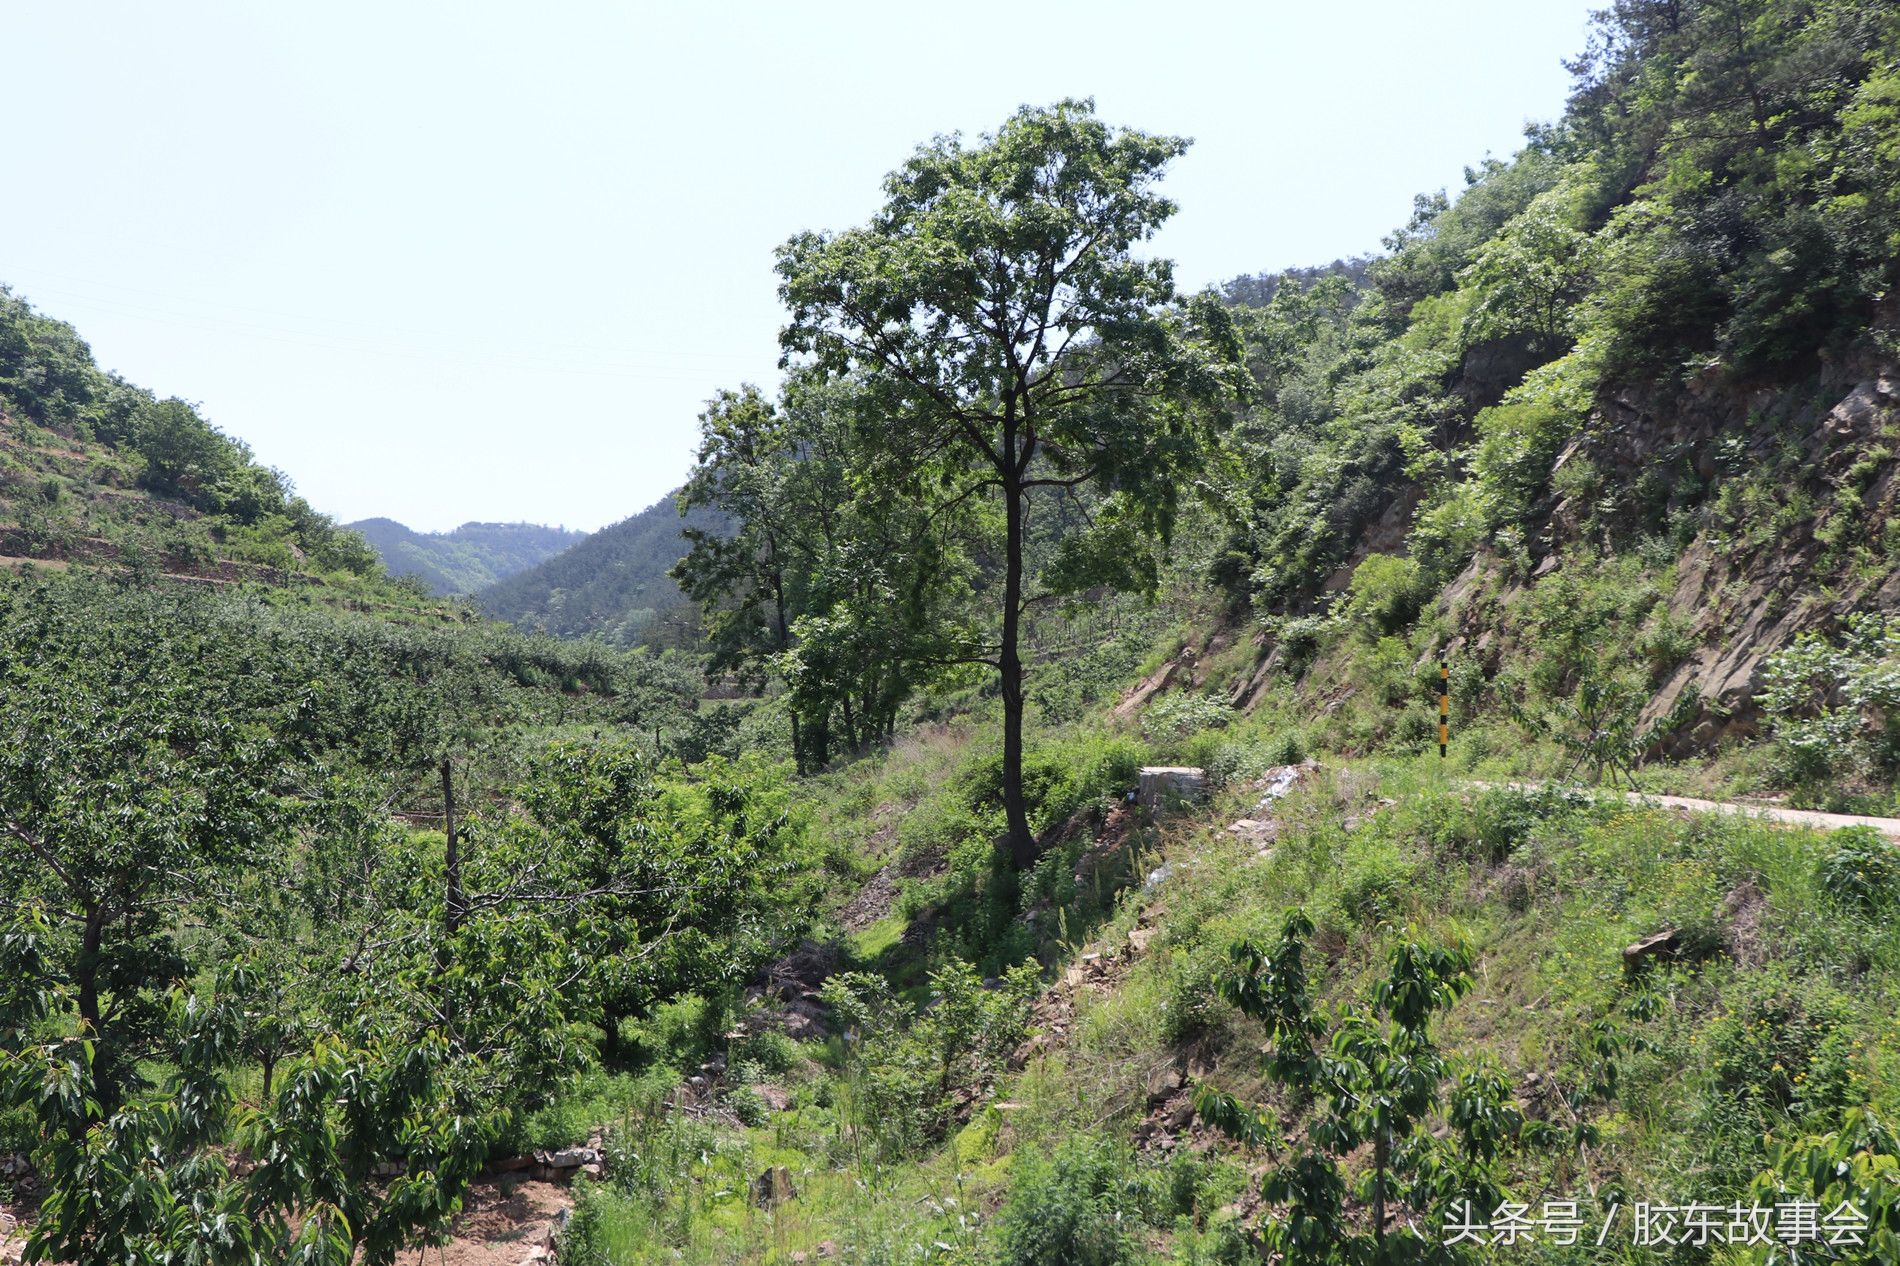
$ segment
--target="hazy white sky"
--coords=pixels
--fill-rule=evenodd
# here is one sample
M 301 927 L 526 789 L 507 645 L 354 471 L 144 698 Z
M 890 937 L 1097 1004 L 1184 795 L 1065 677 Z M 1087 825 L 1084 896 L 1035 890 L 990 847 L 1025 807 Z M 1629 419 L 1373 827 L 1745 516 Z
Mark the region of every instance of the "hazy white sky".
M 1560 61 L 1582 48 L 1591 0 L 1254 0 L 1250 3 L 617 4 L 603 3 L 85 3 L 9 0 L 0 7 L 0 62 L 8 113 L 0 199 L 0 281 L 81 330 L 103 365 L 161 393 L 182 395 L 289 475 L 317 506 L 347 520 L 381 514 L 430 530 L 470 520 L 528 520 L 594 529 L 651 504 L 685 476 L 702 401 L 719 387 L 776 380 L 778 311 L 771 249 L 798 229 L 849 227 L 875 210 L 881 177 L 935 132 L 990 130 L 1019 104 L 1092 94 L 1107 121 L 1197 138 L 1165 186 L 1183 209 L 1157 240 L 1184 287 L 1376 249 L 1419 191 L 1460 184 L 1464 164 L 1517 148 L 1525 122 L 1556 117 L 1568 86 Z

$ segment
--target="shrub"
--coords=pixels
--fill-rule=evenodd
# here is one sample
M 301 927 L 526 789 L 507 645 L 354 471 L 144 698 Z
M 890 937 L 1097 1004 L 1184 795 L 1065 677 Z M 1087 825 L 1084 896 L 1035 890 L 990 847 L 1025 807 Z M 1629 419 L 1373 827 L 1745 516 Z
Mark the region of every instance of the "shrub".
M 1472 425 L 1478 437 L 1471 463 L 1474 476 L 1495 489 L 1500 503 L 1511 518 L 1523 517 L 1550 478 L 1553 465 L 1564 445 L 1578 430 L 1578 420 L 1567 410 L 1547 402 L 1506 403 L 1479 411 Z
M 1836 774 L 1891 770 L 1900 759 L 1900 621 L 1876 613 L 1851 616 L 1838 645 L 1814 633 L 1802 633 L 1790 646 L 1771 656 L 1763 670 L 1763 689 L 1757 698 L 1795 782 L 1814 782 Z
M 750 1085 L 739 1085 L 730 1089 L 725 1096 L 726 1106 L 744 1126 L 757 1127 L 765 1125 L 770 1120 L 770 1108 L 758 1090 Z
M 1729 993 L 1728 1005 L 1703 1031 L 1710 1088 L 1718 1100 L 1783 1111 L 1794 1117 L 1833 1113 L 1849 1101 L 1853 1078 L 1848 1049 L 1852 1034 L 1846 1002 L 1836 991 L 1818 982 L 1797 981 L 1777 967 L 1744 977 Z
M 1371 554 L 1356 568 L 1351 578 L 1347 608 L 1349 618 L 1377 636 L 1394 634 L 1413 623 L 1429 596 L 1429 587 L 1416 560 L 1391 555 Z
M 1233 711 L 1223 703 L 1211 697 L 1182 691 L 1164 695 L 1145 710 L 1141 720 L 1142 729 L 1151 740 L 1162 742 L 1177 740 L 1204 730 L 1223 728 L 1233 719 Z
M 1225 1030 L 1228 1012 L 1219 999 L 1216 985 L 1225 961 L 1210 947 L 1202 946 L 1185 956 L 1178 956 L 1169 964 L 1162 1011 L 1162 1035 L 1171 1045 L 1181 1046 Z
M 1417 868 L 1388 843 L 1382 841 L 1354 852 L 1348 861 L 1335 895 L 1335 901 L 1340 912 L 1352 921 L 1362 924 L 1384 923 L 1403 907 L 1403 894 L 1411 885 Z
M 1139 1189 L 1132 1180 L 1133 1158 L 1126 1150 L 1102 1139 L 1086 1136 L 1067 1140 L 1049 1156 L 1027 1150 L 1019 1151 L 1007 1201 L 1000 1215 L 1001 1261 L 1012 1266 L 1115 1266 L 1135 1259 L 1138 1251 L 1130 1231 L 1138 1222 Z
M 942 1136 L 954 1117 L 954 1091 L 961 1087 L 978 1087 L 990 1081 L 1025 1035 L 1041 969 L 1033 959 L 1008 972 L 997 989 L 987 989 L 969 964 L 953 959 L 930 977 L 932 1003 L 923 1012 L 897 997 L 886 978 L 854 971 L 829 978 L 822 991 L 847 1033 L 846 1089 L 849 1127 L 886 1155 L 895 1157 Z
M 1114 738 L 1038 746 L 1025 753 L 1023 777 L 1024 793 L 1032 828 L 1040 834 L 1090 803 L 1133 786 L 1139 766 L 1146 760 L 1141 746 L 1127 739 Z M 992 839 L 1002 828 L 1001 753 L 994 753 L 969 763 L 958 777 L 956 785 L 961 799 L 981 821 L 994 827 L 983 832 Z
M 583 1179 L 578 1186 L 571 1214 L 559 1238 L 559 1259 L 568 1266 L 609 1266 L 611 1260 L 607 1243 L 602 1192 Z
M 1304 737 L 1299 731 L 1289 729 L 1277 735 L 1269 741 L 1266 751 L 1266 757 L 1269 764 L 1288 765 L 1300 763 L 1306 757 L 1306 743 Z
M 1483 791 L 1472 803 L 1470 817 L 1470 840 L 1475 858 L 1491 862 L 1502 861 L 1529 839 L 1536 827 L 1543 822 L 1574 810 L 1589 801 L 1578 793 L 1554 786 L 1528 790 L 1506 788 Z
M 1829 834 L 1830 850 L 1819 863 L 1818 877 L 1821 888 L 1832 898 L 1844 906 L 1869 914 L 1879 913 L 1900 901 L 1900 850 L 1872 826 L 1854 826 L 1837 830 Z
M 782 1031 L 767 1029 L 734 1040 L 729 1049 L 729 1058 L 733 1066 L 745 1064 L 768 1076 L 783 1075 L 797 1064 L 800 1057 L 797 1043 Z

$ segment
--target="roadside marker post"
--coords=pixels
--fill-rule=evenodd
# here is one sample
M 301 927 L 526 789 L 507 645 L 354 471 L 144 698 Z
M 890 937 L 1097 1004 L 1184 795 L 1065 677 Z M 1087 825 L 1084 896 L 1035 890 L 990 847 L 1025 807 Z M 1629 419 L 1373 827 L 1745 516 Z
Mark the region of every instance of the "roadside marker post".
M 1441 659 L 1439 666 L 1440 674 L 1439 712 L 1440 716 L 1439 729 L 1439 752 L 1442 764 L 1446 758 L 1449 733 L 1449 673 L 1447 661 Z

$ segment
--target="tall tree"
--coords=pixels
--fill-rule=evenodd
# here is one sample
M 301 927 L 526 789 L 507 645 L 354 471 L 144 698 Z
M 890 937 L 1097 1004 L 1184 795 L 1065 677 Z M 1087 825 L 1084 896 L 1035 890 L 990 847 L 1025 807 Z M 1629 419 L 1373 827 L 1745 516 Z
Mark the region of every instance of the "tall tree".
M 1024 544 L 1035 497 L 1094 484 L 1106 495 L 1096 515 L 1103 530 L 1068 553 L 1056 585 L 1152 583 L 1152 563 L 1126 548 L 1132 535 L 1165 536 L 1197 447 L 1194 406 L 1239 390 L 1238 350 L 1224 309 L 1209 296 L 1177 310 L 1171 264 L 1131 255 L 1176 209 L 1153 186 L 1188 141 L 1110 127 L 1096 117 L 1092 101 L 1065 100 L 1049 108 L 1024 108 L 972 147 L 953 134 L 923 146 L 886 183 L 887 204 L 867 225 L 838 234 L 800 233 L 779 249 L 778 266 L 790 319 L 781 336 L 785 362 L 858 378 L 870 397 L 891 466 L 912 472 L 912 491 L 944 507 L 991 495 L 1001 502 L 1003 581 L 996 639 L 982 658 L 998 672 L 1004 716 L 1003 786 L 1011 857 L 1021 866 L 1036 856 L 1022 787 L 1024 674 L 1020 645 L 1025 611 L 1041 595 L 1029 592 Z

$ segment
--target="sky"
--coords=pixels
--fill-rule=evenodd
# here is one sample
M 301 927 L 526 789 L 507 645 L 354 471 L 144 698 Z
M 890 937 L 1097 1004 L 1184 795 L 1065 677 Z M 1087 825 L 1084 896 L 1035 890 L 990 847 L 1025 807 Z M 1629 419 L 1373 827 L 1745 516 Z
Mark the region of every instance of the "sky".
M 540 522 L 592 530 L 640 511 L 685 479 L 704 401 L 721 387 L 777 383 L 779 308 L 772 249 L 795 232 L 861 224 L 879 207 L 881 178 L 932 135 L 991 131 L 1017 106 L 1091 95 L 1109 123 L 1195 138 L 1162 186 L 1182 209 L 1151 243 L 1189 290 L 1239 275 L 1375 251 L 1422 191 L 1460 188 L 1465 165 L 1519 148 L 1525 124 L 1558 116 L 1595 0 L 1252 0 L 1248 3 L 698 3 L 253 3 L 8 0 L 0 6 L 0 66 L 10 114 L 0 194 L 0 282 L 82 333 L 101 364 L 161 394 L 185 397 L 340 521 L 383 515 L 429 531 L 471 520 Z

